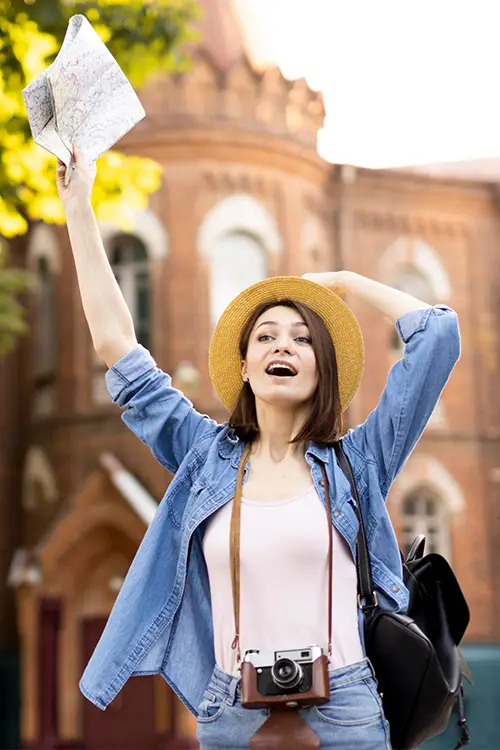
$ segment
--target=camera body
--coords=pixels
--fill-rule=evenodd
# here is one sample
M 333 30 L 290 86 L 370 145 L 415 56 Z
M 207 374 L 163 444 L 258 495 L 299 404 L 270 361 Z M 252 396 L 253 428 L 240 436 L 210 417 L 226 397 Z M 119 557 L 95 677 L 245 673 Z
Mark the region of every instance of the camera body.
M 257 690 L 263 696 L 273 696 L 294 693 L 307 693 L 312 687 L 312 669 L 314 661 L 322 655 L 322 650 L 319 646 L 315 645 L 301 649 L 278 651 L 266 651 L 250 650 L 246 651 L 243 661 L 252 663 L 257 673 Z
M 261 708 L 276 704 L 292 708 L 302 706 L 319 705 L 328 701 L 330 697 L 328 674 L 328 660 L 321 647 L 316 644 L 299 649 L 272 651 L 247 650 L 242 661 L 242 705 L 247 708 Z

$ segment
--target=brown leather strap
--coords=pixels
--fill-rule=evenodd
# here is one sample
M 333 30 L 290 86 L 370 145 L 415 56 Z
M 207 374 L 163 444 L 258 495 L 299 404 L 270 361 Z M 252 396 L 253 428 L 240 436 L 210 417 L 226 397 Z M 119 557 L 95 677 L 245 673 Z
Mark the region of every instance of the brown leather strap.
M 241 518 L 241 502 L 243 477 L 246 464 L 251 448 L 251 444 L 247 444 L 241 458 L 238 471 L 235 493 L 232 510 L 230 530 L 230 558 L 232 589 L 235 630 L 235 636 L 232 645 L 232 649 L 236 649 L 236 657 L 238 666 L 241 662 L 240 635 L 240 540 Z
M 325 504 L 327 516 L 327 523 L 329 539 L 329 556 L 328 560 L 329 568 L 328 595 L 328 656 L 332 656 L 333 604 L 332 597 L 333 599 L 333 531 L 331 505 L 331 498 L 329 488 L 329 484 L 325 465 L 321 462 L 321 468 L 322 472 L 325 497 Z
M 241 600 L 240 585 L 240 542 L 241 520 L 241 502 L 243 478 L 246 464 L 252 446 L 248 444 L 245 448 L 240 461 L 232 510 L 230 532 L 230 561 L 235 631 L 235 635 L 232 645 L 232 649 L 236 649 L 236 658 L 239 666 L 241 662 L 240 625 L 240 604 Z M 329 538 L 328 561 L 329 570 L 328 585 L 328 655 L 332 656 L 332 607 L 333 585 L 333 533 L 331 509 L 331 502 L 328 479 L 324 464 L 321 464 L 325 497 L 325 502 L 327 517 L 327 525 Z

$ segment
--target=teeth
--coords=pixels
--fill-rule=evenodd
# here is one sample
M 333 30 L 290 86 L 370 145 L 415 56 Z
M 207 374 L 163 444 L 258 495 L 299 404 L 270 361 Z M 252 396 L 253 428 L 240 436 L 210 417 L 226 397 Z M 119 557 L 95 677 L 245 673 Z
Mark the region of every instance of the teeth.
M 287 364 L 281 363 L 277 363 L 270 365 L 270 366 L 267 371 L 268 373 L 272 372 L 276 369 L 286 369 L 292 373 L 293 374 L 294 374 L 294 370 L 289 366 Z

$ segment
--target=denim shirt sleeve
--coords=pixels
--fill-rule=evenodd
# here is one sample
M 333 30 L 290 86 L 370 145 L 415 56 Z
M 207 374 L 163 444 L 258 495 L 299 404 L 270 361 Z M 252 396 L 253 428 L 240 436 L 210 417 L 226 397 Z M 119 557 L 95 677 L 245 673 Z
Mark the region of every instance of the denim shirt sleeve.
M 364 423 L 348 433 L 345 439 L 359 453 L 377 463 L 382 493 L 386 495 L 392 482 L 401 469 L 421 435 L 460 354 L 460 337 L 457 317 L 454 311 L 444 306 L 412 311 L 402 316 L 396 324 L 400 336 L 406 346 L 404 356 L 390 371 L 387 383 L 378 405 Z
M 139 345 L 114 364 L 106 374 L 106 382 L 112 401 L 124 409 L 122 419 L 127 425 L 151 450 L 156 459 L 174 474 L 191 447 L 216 425 L 214 421 L 198 413 L 188 399 L 178 390 L 172 387 L 170 376 L 159 369 L 150 353 L 143 346 Z

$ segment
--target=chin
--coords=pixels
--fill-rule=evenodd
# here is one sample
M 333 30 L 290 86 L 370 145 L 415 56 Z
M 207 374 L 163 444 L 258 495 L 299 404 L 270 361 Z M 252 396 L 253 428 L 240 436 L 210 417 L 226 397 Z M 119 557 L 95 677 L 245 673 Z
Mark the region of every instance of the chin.
M 289 409 L 298 408 L 303 407 L 305 403 L 310 402 L 312 396 L 308 394 L 306 395 L 291 392 L 284 389 L 274 389 L 261 394 L 255 394 L 257 398 L 267 404 L 274 406 L 278 406 Z

